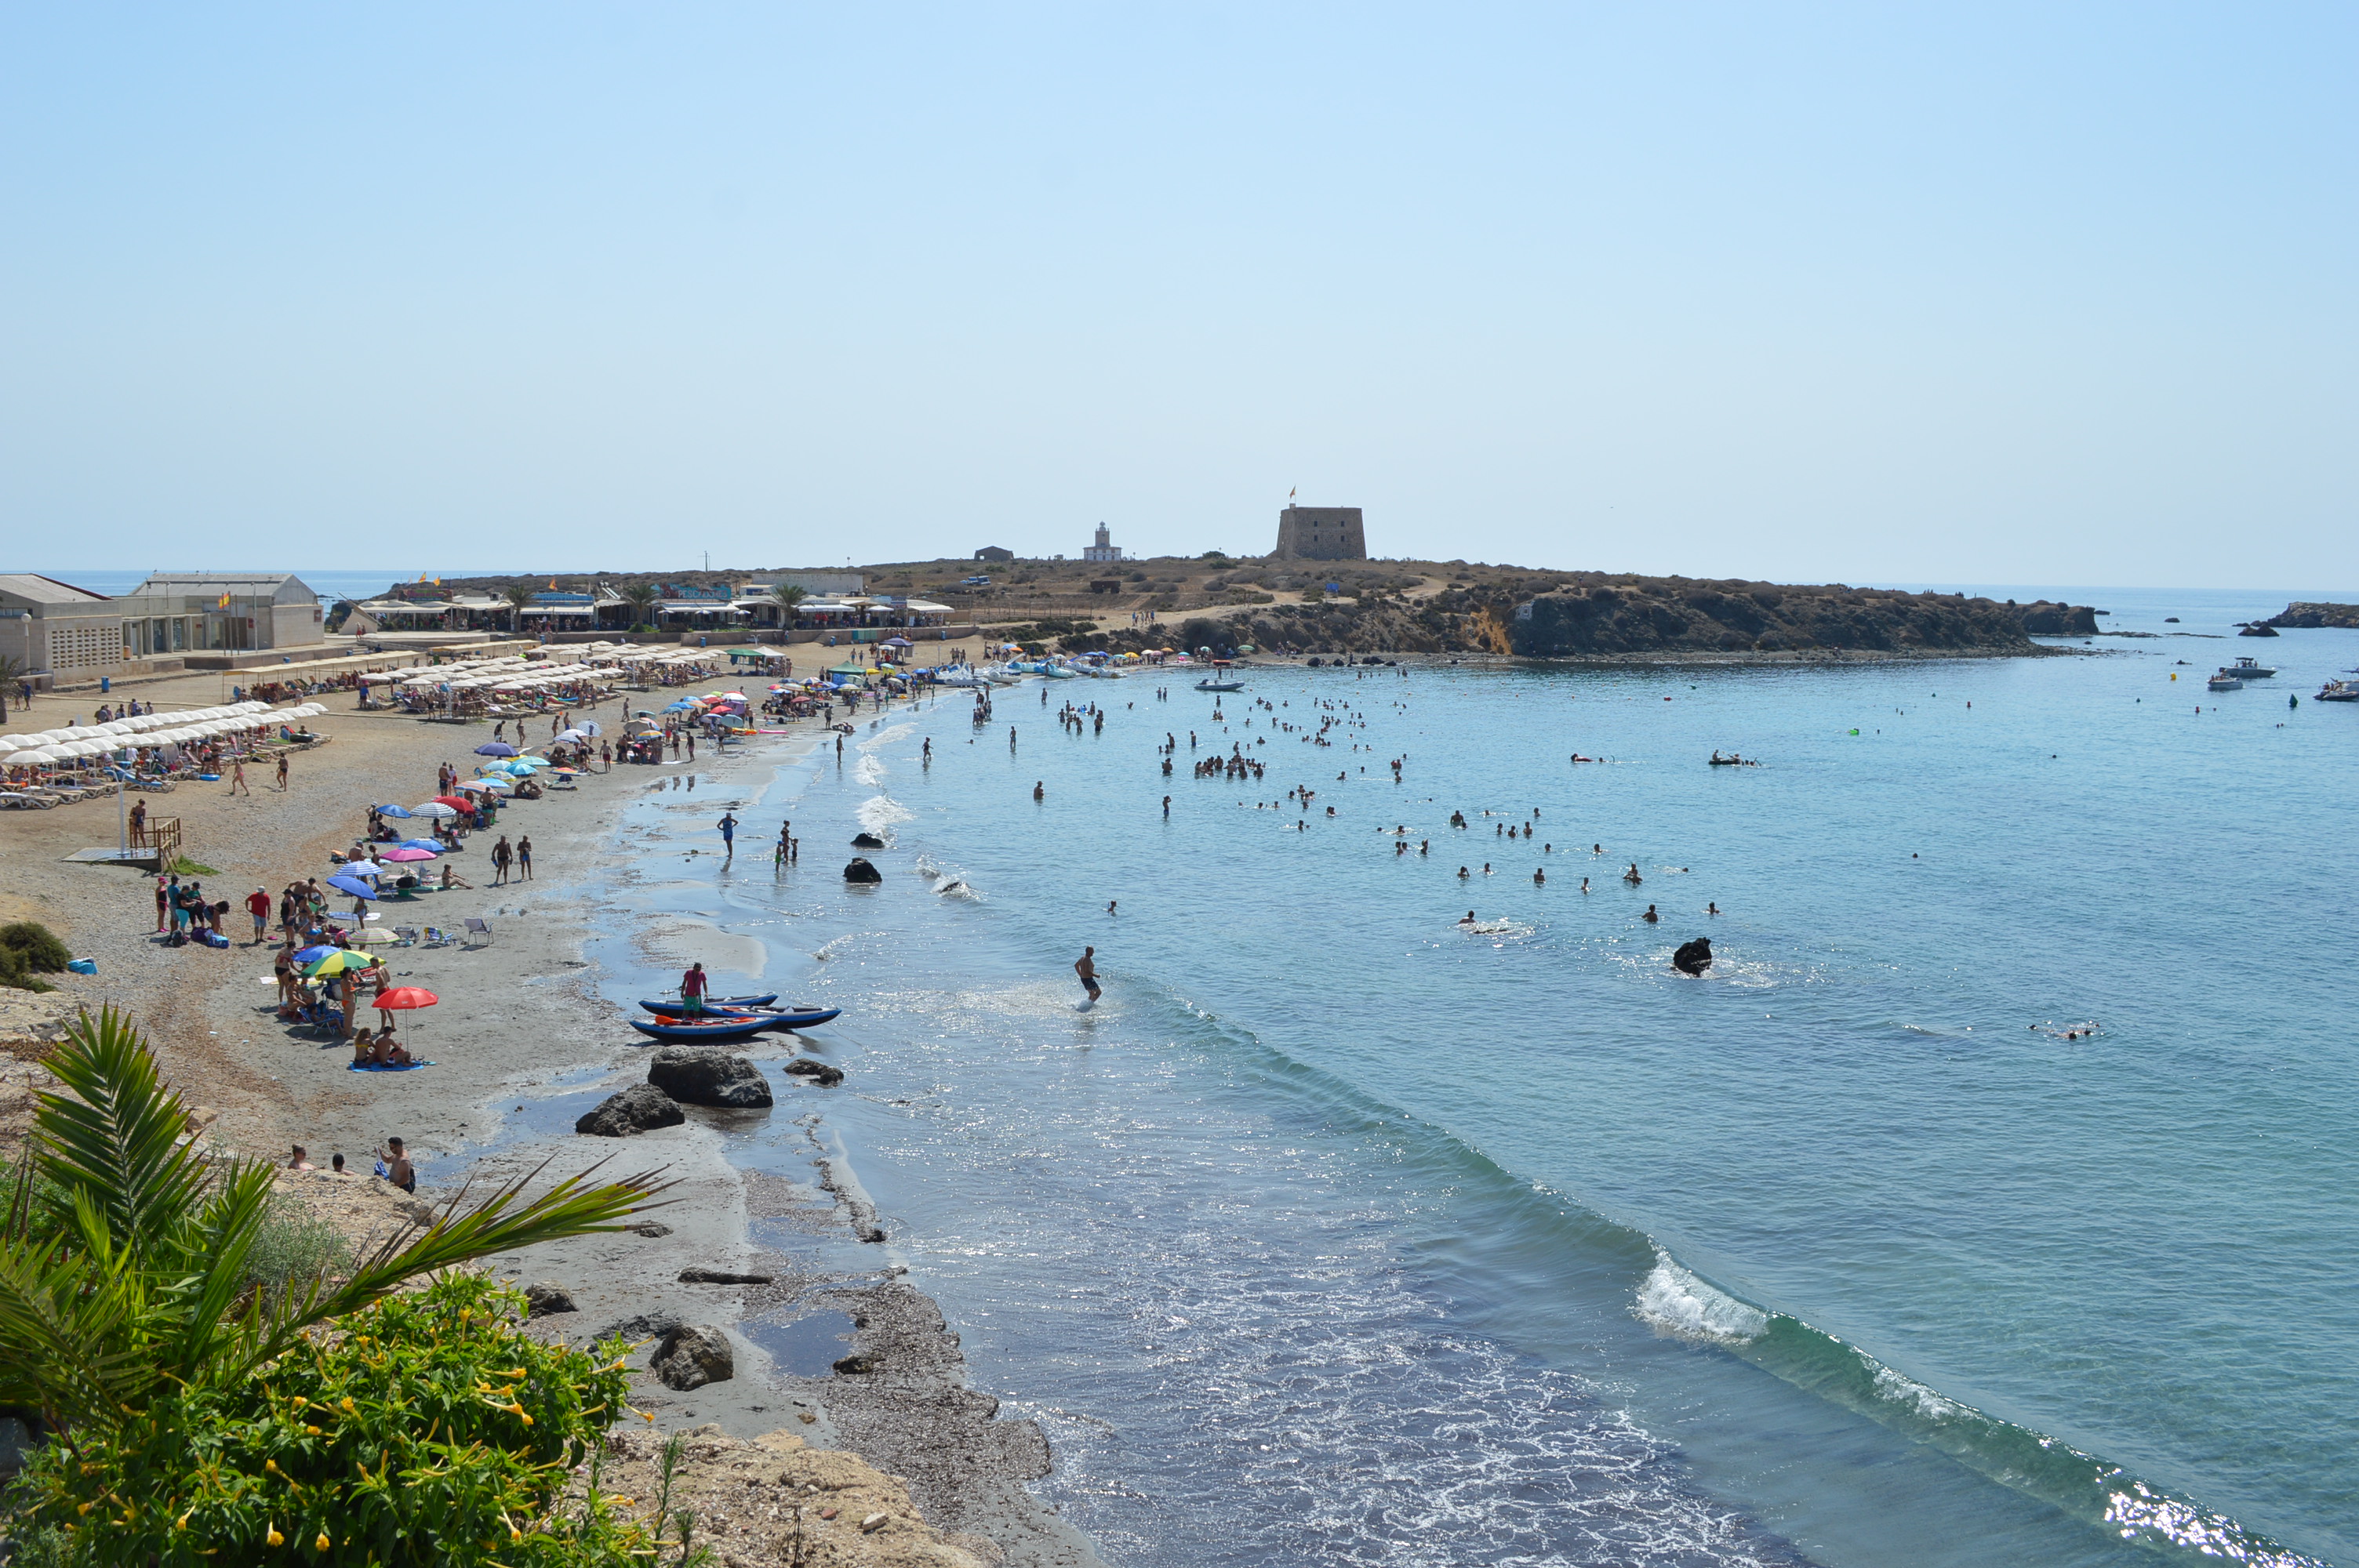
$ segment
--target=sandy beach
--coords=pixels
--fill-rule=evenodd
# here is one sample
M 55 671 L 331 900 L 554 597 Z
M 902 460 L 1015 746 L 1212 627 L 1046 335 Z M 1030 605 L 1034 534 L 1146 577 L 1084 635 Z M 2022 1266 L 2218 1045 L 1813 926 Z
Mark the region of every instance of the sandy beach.
M 711 823 L 815 736 L 811 725 L 692 765 L 620 767 L 505 810 L 496 832 L 531 835 L 537 880 L 494 887 L 486 834 L 451 860 L 473 888 L 387 902 L 369 931 L 484 920 L 491 937 L 440 947 L 368 945 L 386 957 L 398 983 L 431 989 L 441 1002 L 404 1018 L 405 1040 L 431 1067 L 397 1073 L 349 1071 L 346 1045 L 276 1022 L 271 945 L 253 946 L 243 907 L 233 909 L 231 948 L 165 947 L 153 935 L 152 878 L 136 870 L 67 860 L 75 850 L 115 844 L 116 807 L 111 797 L 0 819 L 0 919 L 39 919 L 98 968 L 95 976 L 60 975 L 55 993 L 0 992 L 0 1131 L 23 1126 L 39 1044 L 79 1008 L 124 1007 L 146 1026 L 161 1063 L 218 1149 L 284 1161 L 299 1142 L 322 1168 L 339 1152 L 361 1176 L 288 1175 L 286 1188 L 353 1229 L 381 1227 L 423 1211 L 365 1173 L 386 1136 L 402 1136 L 419 1169 L 419 1203 L 533 1172 L 568 1174 L 611 1157 L 614 1173 L 660 1167 L 674 1184 L 641 1232 L 590 1237 L 496 1260 L 504 1278 L 559 1285 L 576 1308 L 538 1321 L 578 1340 L 621 1326 L 638 1338 L 669 1318 L 721 1328 L 734 1350 L 735 1376 L 680 1394 L 641 1371 L 634 1397 L 658 1431 L 699 1431 L 718 1465 L 743 1441 L 778 1432 L 818 1451 L 853 1449 L 914 1502 L 896 1541 L 843 1529 L 832 1561 L 1082 1564 L 1096 1561 L 1088 1544 L 1025 1488 L 1051 1464 L 1046 1441 L 1030 1422 L 995 1422 L 996 1400 L 967 1386 L 963 1362 L 937 1307 L 887 1267 L 821 1274 L 748 1243 L 756 1218 L 842 1241 L 874 1219 L 852 1170 L 822 1162 L 823 1186 L 742 1174 L 723 1155 L 723 1131 L 748 1114 L 797 1119 L 823 1149 L 825 1090 L 801 1088 L 766 1112 L 689 1110 L 686 1123 L 614 1141 L 533 1125 L 528 1108 L 551 1093 L 619 1089 L 644 1079 L 648 1052 L 598 989 L 584 944 L 601 935 L 599 887 L 626 874 L 615 827 L 627 804 L 693 773 L 694 799 L 679 801 L 680 831 L 719 841 Z M 180 817 L 186 859 L 207 867 L 206 892 L 229 901 L 333 870 L 329 856 L 359 837 L 369 803 L 429 798 L 440 762 L 467 766 L 490 730 L 356 710 L 352 693 L 327 693 L 327 744 L 296 756 L 285 793 L 265 779 L 247 795 L 197 783 L 147 799 L 154 816 Z M 756 1316 L 786 1321 L 817 1311 L 845 1312 L 860 1325 L 850 1343 L 870 1375 L 788 1376 L 739 1326 Z M 761 944 L 679 918 L 628 934 L 644 955 L 756 979 Z M 141 683 L 122 692 L 165 709 L 220 701 L 219 676 Z M 11 724 L 60 726 L 91 712 L 95 696 L 45 696 Z M 734 1052 L 762 1059 L 793 1054 L 793 1036 L 768 1035 Z M 682 1282 L 689 1269 L 768 1277 L 761 1285 Z M 835 876 L 833 849 L 808 845 L 799 876 Z M 749 823 L 745 854 L 768 859 L 769 842 Z M 776 1521 L 745 1520 L 746 1543 L 767 1540 Z M 612 702 L 591 715 L 613 724 L 623 709 Z

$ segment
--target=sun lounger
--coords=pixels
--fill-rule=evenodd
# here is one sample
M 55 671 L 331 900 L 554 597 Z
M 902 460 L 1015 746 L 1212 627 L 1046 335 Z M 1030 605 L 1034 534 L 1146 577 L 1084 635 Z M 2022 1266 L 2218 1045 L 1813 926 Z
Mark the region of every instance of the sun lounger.
M 56 804 L 54 800 L 32 793 L 23 792 L 0 792 L 0 808 L 16 809 L 49 809 Z

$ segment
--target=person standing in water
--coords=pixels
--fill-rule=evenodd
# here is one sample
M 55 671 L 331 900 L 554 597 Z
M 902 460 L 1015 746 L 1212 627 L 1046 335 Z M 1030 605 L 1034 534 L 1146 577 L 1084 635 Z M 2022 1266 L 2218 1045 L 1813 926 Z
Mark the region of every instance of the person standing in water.
M 709 979 L 701 961 L 694 961 L 683 976 L 679 989 L 683 1000 L 683 1011 L 691 1014 L 701 1014 L 704 1011 L 705 999 L 709 986 Z
M 734 857 L 734 832 L 738 821 L 732 813 L 724 811 L 724 815 L 717 825 L 724 841 L 724 857 Z
M 1093 1002 L 1101 998 L 1102 990 L 1097 979 L 1093 959 L 1094 946 L 1085 946 L 1084 954 L 1073 967 L 1084 988 L 1089 1000 Z

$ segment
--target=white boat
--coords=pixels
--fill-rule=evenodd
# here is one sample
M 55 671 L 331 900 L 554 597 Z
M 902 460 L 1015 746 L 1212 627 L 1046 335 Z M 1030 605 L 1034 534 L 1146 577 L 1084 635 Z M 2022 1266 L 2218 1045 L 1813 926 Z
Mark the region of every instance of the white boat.
M 2315 700 L 2321 701 L 2359 701 L 2359 682 L 2330 678 L 2317 695 Z
M 2256 659 L 2251 656 L 2237 656 L 2231 665 L 2223 667 L 2223 673 L 2231 674 L 2243 680 L 2271 677 L 2279 673 L 2276 667 L 2260 665 Z
M 952 666 L 937 674 L 934 678 L 937 685 L 965 688 L 986 688 L 993 683 L 985 676 L 963 666 Z
M 2209 689 L 2215 692 L 2234 691 L 2242 688 L 2244 682 L 2227 669 L 2223 668 L 2208 679 L 2207 685 Z

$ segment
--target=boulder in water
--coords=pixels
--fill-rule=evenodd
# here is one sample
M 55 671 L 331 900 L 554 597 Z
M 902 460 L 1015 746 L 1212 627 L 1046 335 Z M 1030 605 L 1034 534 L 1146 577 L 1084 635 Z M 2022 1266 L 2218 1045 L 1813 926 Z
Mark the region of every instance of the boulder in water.
M 684 1110 L 660 1089 L 649 1084 L 638 1084 L 612 1097 L 576 1120 L 577 1134 L 620 1138 L 635 1135 L 657 1128 L 679 1124 L 685 1121 Z
M 883 839 L 870 833 L 864 831 L 855 835 L 851 841 L 853 847 L 864 849 L 880 849 L 887 847 Z
M 881 872 L 865 858 L 854 857 L 843 870 L 843 878 L 848 883 L 864 884 L 876 884 L 882 881 Z
M 1676 949 L 1671 960 L 1674 968 L 1681 973 L 1691 975 L 1701 975 L 1711 965 L 1713 958 L 1709 939 L 1704 937 L 1697 937 L 1682 944 Z
M 819 1087 L 832 1087 L 843 1081 L 842 1069 L 812 1058 L 798 1057 L 787 1064 L 783 1070 L 788 1075 L 809 1078 Z

